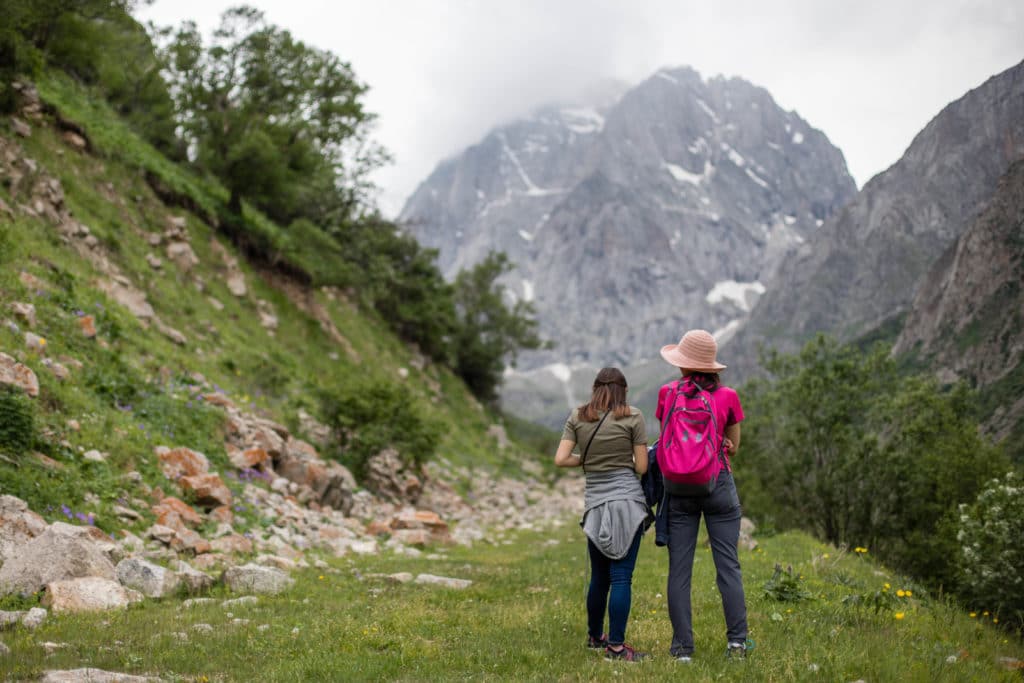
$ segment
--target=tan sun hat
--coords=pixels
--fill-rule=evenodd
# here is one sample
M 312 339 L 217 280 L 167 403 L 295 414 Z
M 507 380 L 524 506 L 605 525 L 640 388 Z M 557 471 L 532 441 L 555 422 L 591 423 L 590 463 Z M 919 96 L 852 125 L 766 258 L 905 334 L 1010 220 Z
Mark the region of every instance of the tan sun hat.
M 665 360 L 672 365 L 688 370 L 710 372 L 717 372 L 728 367 L 716 361 L 717 343 L 712 335 L 704 330 L 689 330 L 682 338 L 678 344 L 667 345 L 662 348 L 660 353 Z

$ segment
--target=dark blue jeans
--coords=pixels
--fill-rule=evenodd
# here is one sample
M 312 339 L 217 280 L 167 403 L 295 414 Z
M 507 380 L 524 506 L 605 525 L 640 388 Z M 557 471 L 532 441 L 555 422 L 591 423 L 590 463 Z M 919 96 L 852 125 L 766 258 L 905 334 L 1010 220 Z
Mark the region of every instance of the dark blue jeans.
M 716 583 L 722 598 L 728 642 L 744 642 L 747 638 L 747 617 L 741 571 L 737 549 L 741 516 L 741 509 L 735 485 L 731 473 L 722 470 L 716 488 L 708 497 L 689 497 L 667 496 L 669 568 L 667 591 L 668 610 L 673 629 L 673 636 L 670 651 L 673 656 L 691 655 L 694 649 L 691 602 L 691 587 L 694 556 L 701 516 L 705 521 L 717 574 Z
M 613 645 L 619 645 L 625 643 L 625 632 L 631 605 L 631 587 L 632 577 L 643 532 L 639 528 L 630 548 L 624 557 L 618 560 L 612 560 L 607 557 L 588 539 L 588 548 L 591 565 L 591 579 L 587 596 L 588 628 L 589 635 L 597 640 L 604 634 L 603 626 L 606 606 L 609 620 L 608 642 Z

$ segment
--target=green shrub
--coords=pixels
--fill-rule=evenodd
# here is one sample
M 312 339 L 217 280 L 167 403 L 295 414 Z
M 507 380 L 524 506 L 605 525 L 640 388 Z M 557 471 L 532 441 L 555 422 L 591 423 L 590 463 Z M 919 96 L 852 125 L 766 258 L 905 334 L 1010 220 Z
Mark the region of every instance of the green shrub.
M 19 391 L 6 387 L 0 387 L 0 451 L 5 451 L 17 455 L 29 450 L 33 445 L 35 438 L 35 431 L 34 408 L 31 399 Z
M 957 537 L 960 547 L 957 559 L 962 581 L 961 594 L 973 605 L 999 614 L 1007 625 L 1024 626 L 1024 524 L 1024 484 L 1018 474 L 1010 472 L 1002 479 L 993 479 L 972 504 L 961 504 Z
M 359 475 L 364 473 L 367 459 L 389 446 L 395 448 L 407 464 L 422 465 L 434 455 L 441 436 L 440 424 L 422 414 L 407 391 L 392 383 L 382 381 L 362 380 L 347 384 L 342 388 L 321 392 L 321 405 L 327 421 L 334 431 L 337 445 L 335 456 Z
M 798 602 L 812 598 L 812 594 L 803 587 L 802 577 L 794 573 L 791 565 L 784 570 L 780 564 L 776 564 L 773 574 L 763 587 L 765 597 L 779 602 Z

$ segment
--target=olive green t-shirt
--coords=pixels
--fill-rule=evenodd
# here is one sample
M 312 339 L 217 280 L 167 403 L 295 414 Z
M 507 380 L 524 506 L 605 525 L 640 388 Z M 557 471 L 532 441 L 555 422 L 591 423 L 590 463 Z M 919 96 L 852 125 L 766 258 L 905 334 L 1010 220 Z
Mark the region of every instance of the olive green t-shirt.
M 614 415 L 609 415 L 600 426 L 600 430 L 595 435 L 594 431 L 600 420 L 593 422 L 585 422 L 579 419 L 578 409 L 574 409 L 565 425 L 561 439 L 573 441 L 578 445 L 574 450 L 582 456 L 588 442 L 594 434 L 584 464 L 584 470 L 588 472 L 605 472 L 621 467 L 633 468 L 633 445 L 647 445 L 646 427 L 643 415 L 637 408 L 630 406 L 630 416 L 616 419 Z

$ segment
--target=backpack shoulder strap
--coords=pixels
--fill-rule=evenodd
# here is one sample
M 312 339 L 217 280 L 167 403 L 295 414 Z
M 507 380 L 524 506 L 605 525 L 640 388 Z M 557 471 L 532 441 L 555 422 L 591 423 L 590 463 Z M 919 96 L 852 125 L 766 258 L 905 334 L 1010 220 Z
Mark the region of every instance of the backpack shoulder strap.
M 605 420 L 612 410 L 608 410 L 602 417 L 588 441 L 581 456 L 581 460 L 580 464 L 585 474 L 584 464 L 587 454 L 596 434 Z

